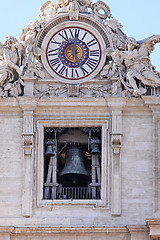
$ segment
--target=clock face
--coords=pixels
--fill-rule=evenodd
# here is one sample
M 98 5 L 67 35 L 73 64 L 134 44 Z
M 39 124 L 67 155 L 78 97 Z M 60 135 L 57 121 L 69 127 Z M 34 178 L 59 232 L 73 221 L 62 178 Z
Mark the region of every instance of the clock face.
M 90 28 L 83 27 L 77 26 L 65 26 L 67 27 L 62 27 L 57 31 L 50 31 L 49 35 L 48 35 L 44 45 L 45 53 L 42 58 L 42 61 L 47 68 L 48 72 L 54 77 L 65 82 L 74 83 L 80 82 L 87 79 L 92 78 L 97 74 L 97 69 L 99 69 L 102 64 L 102 48 L 99 40 L 100 38 L 95 31 L 90 31 Z

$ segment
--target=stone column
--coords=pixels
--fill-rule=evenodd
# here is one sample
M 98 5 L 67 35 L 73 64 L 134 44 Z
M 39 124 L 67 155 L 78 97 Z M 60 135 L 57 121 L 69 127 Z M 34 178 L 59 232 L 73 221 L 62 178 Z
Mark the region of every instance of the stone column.
M 23 112 L 23 171 L 23 177 L 22 196 L 22 214 L 24 217 L 28 217 L 32 216 L 32 207 L 33 201 L 32 197 L 33 181 L 33 158 L 34 134 L 34 110 L 36 106 L 35 102 L 29 101 L 27 102 L 25 98 L 24 100 L 19 101 L 20 107 L 22 108 Z

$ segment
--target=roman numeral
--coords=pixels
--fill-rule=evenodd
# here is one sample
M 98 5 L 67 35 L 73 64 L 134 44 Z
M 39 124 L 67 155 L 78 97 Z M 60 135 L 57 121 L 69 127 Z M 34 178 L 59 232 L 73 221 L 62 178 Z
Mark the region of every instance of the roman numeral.
M 58 48 L 48 51 L 48 56 L 53 56 L 58 54 L 58 50 L 60 49 Z M 56 51 L 57 51 L 57 52 Z M 56 53 L 55 52 L 56 52 Z
M 61 63 L 59 63 L 55 69 L 56 72 L 61 65 Z
M 73 31 L 74 33 L 74 29 L 69 29 L 70 35 L 71 37 L 69 38 L 74 38 Z
M 53 39 L 52 38 L 51 43 L 59 45 L 61 45 L 61 42 L 58 42 Z
M 58 73 L 62 75 L 65 73 L 66 78 L 68 75 L 68 68 L 66 66 L 62 66 L 62 67 L 59 71 Z
M 77 37 L 78 38 L 80 31 L 80 29 L 75 29 L 75 39 Z
M 91 50 L 90 52 L 90 56 L 94 56 L 98 57 L 99 55 L 99 50 Z
M 83 66 L 82 68 L 83 74 L 84 76 L 89 73 Z
M 62 30 L 61 33 L 57 33 L 65 40 L 68 40 L 68 36 L 66 30 Z
M 96 39 L 93 39 L 87 43 L 88 47 L 90 47 L 96 44 L 97 44 L 97 43 Z
M 51 66 L 52 64 L 52 68 L 53 67 L 59 63 L 60 63 L 60 61 L 58 57 L 57 58 L 50 60 L 49 59 Z
M 85 32 L 85 33 L 82 38 L 81 40 L 83 41 L 86 36 L 88 32 Z
M 71 78 L 73 78 L 78 77 L 79 79 L 79 75 L 77 69 L 70 69 L 72 70 L 71 74 Z
M 90 58 L 89 58 L 86 64 L 93 70 L 96 65 L 98 61 L 99 60 L 97 60 Z

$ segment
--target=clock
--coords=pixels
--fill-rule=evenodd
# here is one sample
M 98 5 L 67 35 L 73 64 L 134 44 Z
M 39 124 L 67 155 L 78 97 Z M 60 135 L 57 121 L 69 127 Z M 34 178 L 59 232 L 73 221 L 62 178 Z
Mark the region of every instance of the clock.
M 64 23 L 52 28 L 47 34 L 44 39 L 42 45 L 43 53 L 42 57 L 42 61 L 46 69 L 51 76 L 63 82 L 71 84 L 80 83 L 86 81 L 95 77 L 102 68 L 105 62 L 105 43 L 102 37 L 98 31 L 92 26 L 86 23 L 74 22 L 73 21 Z

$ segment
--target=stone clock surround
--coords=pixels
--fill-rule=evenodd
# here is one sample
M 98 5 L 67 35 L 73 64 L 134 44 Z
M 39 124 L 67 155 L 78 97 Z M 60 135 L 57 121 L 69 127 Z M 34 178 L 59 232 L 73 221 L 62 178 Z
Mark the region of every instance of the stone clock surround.
M 45 27 L 39 34 L 35 43 L 35 47 L 40 47 L 42 51 L 42 56 L 41 54 L 42 62 L 50 75 L 61 82 L 63 82 L 69 84 L 79 84 L 87 81 L 94 78 L 102 69 L 103 66 L 106 60 L 106 45 L 108 49 L 109 48 L 112 48 L 113 44 L 110 36 L 106 29 L 99 25 L 99 23 L 94 21 L 90 18 L 86 16 L 80 14 L 78 21 L 68 21 L 68 19 L 69 15 L 64 14 L 61 19 L 57 18 L 56 20 L 56 18 L 50 22 Z M 53 35 L 65 27 L 75 27 L 84 29 L 88 30 L 95 35 L 100 45 L 101 49 L 101 57 L 100 57 L 98 65 L 94 71 L 88 76 L 79 80 L 73 80 L 63 79 L 63 77 L 59 76 L 52 71 L 48 64 L 48 62 L 46 58 L 46 50 L 48 43 Z

